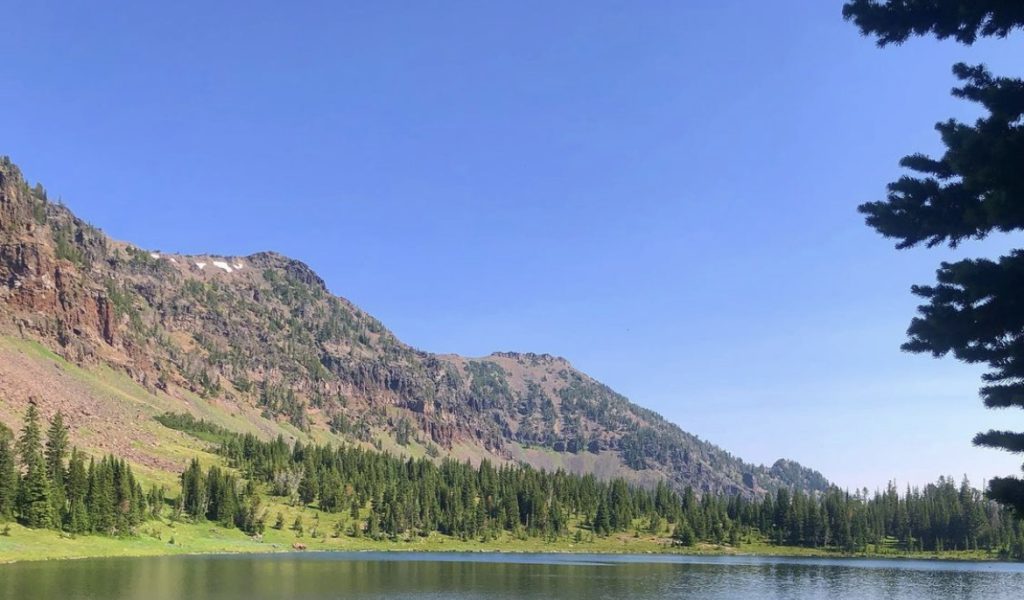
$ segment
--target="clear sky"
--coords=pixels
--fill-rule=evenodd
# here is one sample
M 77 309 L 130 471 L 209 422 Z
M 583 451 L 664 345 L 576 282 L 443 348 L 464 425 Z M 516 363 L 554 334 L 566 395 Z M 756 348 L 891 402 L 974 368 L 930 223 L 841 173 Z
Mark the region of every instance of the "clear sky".
M 948 117 L 973 118 L 976 109 L 949 96 L 953 61 L 986 62 L 998 72 L 1021 73 L 1022 37 L 968 47 L 922 39 L 881 51 L 840 18 L 841 1 L 597 2 L 69 2 L 15 1 L 6 4 L 0 48 L 0 149 L 82 216 L 114 236 L 153 250 L 241 255 L 270 248 L 303 260 L 322 274 L 332 291 L 353 300 L 419 349 L 475 355 L 511 350 L 557 353 L 634 400 L 748 460 L 768 463 L 785 456 L 816 468 L 843 486 L 876 488 L 890 479 L 917 484 L 944 474 L 975 479 L 1016 471 L 1020 458 L 969 446 L 973 432 L 991 427 L 1023 429 L 1024 415 L 985 410 L 977 398 L 977 368 L 900 352 L 898 348 L 916 303 L 908 287 L 931 280 L 939 259 L 1005 251 L 1014 239 L 967 244 L 959 251 L 898 251 L 863 224 L 855 205 L 881 197 L 901 155 L 940 148 L 933 124 Z

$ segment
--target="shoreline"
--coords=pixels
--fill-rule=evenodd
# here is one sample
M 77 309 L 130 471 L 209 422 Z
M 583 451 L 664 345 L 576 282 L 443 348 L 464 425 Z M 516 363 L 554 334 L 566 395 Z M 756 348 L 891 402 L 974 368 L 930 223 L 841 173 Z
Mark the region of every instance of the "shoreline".
M 348 538 L 314 539 L 277 539 L 256 541 L 246 536 L 230 535 L 237 532 L 191 524 L 192 529 L 203 529 L 202 535 L 171 544 L 160 539 L 139 535 L 129 538 L 110 538 L 99 536 L 64 537 L 56 532 L 20 529 L 10 537 L 0 537 L 0 566 L 32 562 L 113 558 L 136 558 L 182 556 L 230 556 L 266 554 L 383 554 L 423 553 L 446 555 L 580 555 L 690 557 L 736 557 L 782 559 L 819 559 L 999 563 L 1020 563 L 975 551 L 904 553 L 879 553 L 871 552 L 849 553 L 798 547 L 784 547 L 755 543 L 734 547 L 703 544 L 689 548 L 666 547 L 661 540 L 624 538 L 602 539 L 600 543 L 562 544 L 533 539 L 495 542 L 464 541 L 436 536 L 403 541 L 377 541 Z M 296 541 L 306 544 L 306 550 L 296 550 L 291 544 Z M 19 544 L 18 535 L 34 538 Z

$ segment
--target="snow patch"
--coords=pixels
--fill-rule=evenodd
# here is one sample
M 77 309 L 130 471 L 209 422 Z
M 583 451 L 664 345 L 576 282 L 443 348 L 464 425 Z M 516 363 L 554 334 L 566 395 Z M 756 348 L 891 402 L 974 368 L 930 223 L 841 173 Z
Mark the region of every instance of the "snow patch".
M 161 256 L 157 253 L 153 252 L 154 253 L 150 253 L 151 258 L 155 259 L 159 259 L 160 257 Z
M 232 267 L 227 264 L 226 262 L 222 261 L 213 261 L 213 265 L 218 268 L 225 270 L 227 273 L 231 273 L 233 271 Z
M 208 263 L 202 262 L 196 262 L 195 265 L 201 270 L 203 270 L 207 264 Z
M 175 258 L 174 257 L 170 257 L 168 260 L 171 262 L 176 264 L 177 262 Z
M 242 269 L 244 265 L 240 262 L 238 263 L 233 264 L 234 269 L 236 270 L 240 270 Z

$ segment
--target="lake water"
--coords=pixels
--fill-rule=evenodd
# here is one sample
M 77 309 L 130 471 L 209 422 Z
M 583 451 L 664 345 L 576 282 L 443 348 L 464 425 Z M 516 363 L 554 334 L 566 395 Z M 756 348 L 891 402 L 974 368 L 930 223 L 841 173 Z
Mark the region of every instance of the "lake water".
M 796 559 L 731 557 L 375 553 L 312 553 L 304 554 L 97 559 L 0 565 L 0 598 L 14 600 L 230 600 L 425 599 L 448 600 L 475 599 L 640 600 L 670 598 L 691 599 L 829 599 L 913 599 L 1024 599 L 1024 565 L 1013 563 L 975 563 L 841 559 Z

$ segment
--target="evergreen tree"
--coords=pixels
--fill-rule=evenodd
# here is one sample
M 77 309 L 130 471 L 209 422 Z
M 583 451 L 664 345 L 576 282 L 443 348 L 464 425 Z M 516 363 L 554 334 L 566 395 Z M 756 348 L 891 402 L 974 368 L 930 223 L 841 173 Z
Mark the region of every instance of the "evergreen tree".
M 14 518 L 16 509 L 18 478 L 15 462 L 14 450 L 8 440 L 0 437 L 0 522 Z
M 304 506 L 310 504 L 317 498 L 319 485 L 317 479 L 316 472 L 311 463 L 307 462 L 304 465 L 303 476 L 299 486 L 298 492 L 300 501 Z
M 54 514 L 63 519 L 65 515 L 66 494 L 65 485 L 65 461 L 68 445 L 68 429 L 64 424 L 62 412 L 58 411 L 51 420 L 47 435 L 45 450 L 46 469 L 51 485 L 51 499 L 54 509 Z
M 675 545 L 687 547 L 692 546 L 696 543 L 696 538 L 693 529 L 688 522 L 684 519 L 677 524 L 673 532 L 672 539 Z
M 113 474 L 109 467 L 109 461 L 103 460 L 97 463 L 95 459 L 91 459 L 88 471 L 89 490 L 87 495 L 88 521 L 93 532 L 108 534 L 112 533 L 116 527 L 116 501 L 113 478 Z
M 181 499 L 181 510 L 194 519 L 200 519 L 205 517 L 207 509 L 207 485 L 200 465 L 197 459 L 193 459 L 187 469 L 181 475 L 182 488 Z
M 967 239 L 981 239 L 993 232 L 1012 232 L 1024 229 L 1024 79 L 993 76 L 984 66 L 960 64 L 952 68 L 962 85 L 952 91 L 954 96 L 980 104 L 987 114 L 971 125 L 951 119 L 936 125 L 946 149 L 938 159 L 917 153 L 903 158 L 900 165 L 913 172 L 888 185 L 887 199 L 860 205 L 868 224 L 886 237 L 896 239 L 899 250 L 922 244 L 932 247 L 945 243 L 954 248 Z M 915 285 L 911 291 L 925 301 L 910 326 L 903 350 L 930 353 L 937 357 L 951 353 L 961 361 L 988 365 L 980 395 L 988 408 L 1024 407 L 1024 316 L 1019 299 L 1024 298 L 1024 251 L 1017 249 L 995 260 L 983 258 L 940 264 L 936 285 Z M 941 39 L 949 37 L 970 45 L 979 37 L 1002 37 L 1024 26 L 1024 3 L 989 0 L 850 0 L 843 8 L 845 18 L 853 21 L 865 35 L 875 35 L 880 46 L 903 42 L 911 36 L 932 34 Z M 989 496 L 1024 514 L 1024 479 L 1003 476 L 989 482 Z M 1024 432 L 992 431 L 975 436 L 975 444 L 1016 452 L 1024 452 Z
M 611 520 L 606 503 L 603 498 L 598 505 L 594 521 L 593 531 L 599 535 L 608 535 L 611 530 Z
M 85 533 L 90 529 L 87 503 L 88 499 L 89 483 L 83 455 L 77 449 L 73 447 L 69 463 L 67 481 L 67 493 L 68 507 L 65 522 L 66 529 L 72 533 Z
M 58 524 L 54 516 L 50 486 L 43 454 L 38 412 L 34 403 L 30 403 L 26 415 L 21 437 L 18 442 L 18 450 L 24 470 L 24 474 L 18 486 L 18 514 L 26 526 L 36 528 L 48 528 Z

